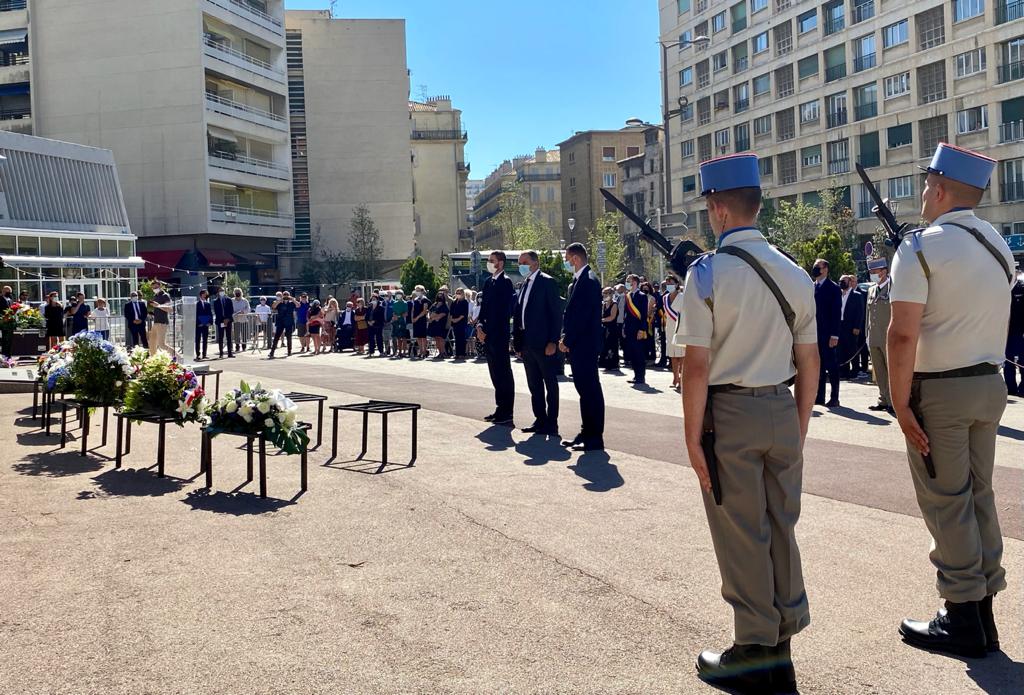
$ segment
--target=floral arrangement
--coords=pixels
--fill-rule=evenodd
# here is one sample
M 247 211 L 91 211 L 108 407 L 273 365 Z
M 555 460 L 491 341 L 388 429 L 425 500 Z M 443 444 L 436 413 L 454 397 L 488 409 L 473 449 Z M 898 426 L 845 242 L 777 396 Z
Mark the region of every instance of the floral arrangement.
M 73 360 L 73 353 L 74 343 L 70 341 L 64 341 L 42 355 L 38 358 L 37 377 L 38 381 L 44 384 L 47 390 L 51 391 L 55 390 L 66 391 L 73 390 L 73 384 L 71 380 L 70 367 Z
M 138 348 L 129 355 L 129 362 L 137 372 L 134 378 L 129 382 L 124 399 L 124 410 L 128 412 L 154 412 L 164 414 L 176 413 L 178 424 L 182 426 L 187 422 L 198 422 L 202 420 L 205 393 L 194 372 L 176 362 L 166 353 L 162 351 L 150 356 L 144 348 Z
M 287 453 L 296 454 L 305 450 L 309 441 L 306 431 L 297 426 L 297 406 L 279 390 L 268 390 L 257 384 L 251 387 L 244 380 L 238 388 L 232 390 L 206 409 L 208 419 L 207 432 L 212 436 L 225 432 L 241 434 L 263 435 L 266 439 Z
M 27 304 L 23 304 L 15 301 L 8 309 L 5 309 L 0 317 L 0 322 L 6 326 L 12 326 L 16 329 L 21 330 L 25 330 L 38 329 L 44 327 L 44 320 L 41 313 Z
M 128 381 L 136 374 L 126 349 L 103 339 L 97 332 L 83 331 L 64 342 L 73 344 L 70 349 L 72 356 L 68 370 L 76 398 L 89 401 L 112 404 L 123 400 Z
M 5 356 L 0 353 L 0 367 L 5 368 L 13 368 L 17 367 L 17 360 L 13 358 Z

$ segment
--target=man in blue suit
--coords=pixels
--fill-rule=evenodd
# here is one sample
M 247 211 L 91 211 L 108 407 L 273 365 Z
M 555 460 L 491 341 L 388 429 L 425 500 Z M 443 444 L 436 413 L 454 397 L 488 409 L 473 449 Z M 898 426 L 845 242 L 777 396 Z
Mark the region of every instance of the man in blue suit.
M 216 298 L 213 303 L 214 313 L 217 329 L 217 337 L 219 357 L 224 358 L 224 342 L 227 341 L 228 358 L 234 358 L 233 349 L 232 330 L 234 315 L 233 301 L 227 297 L 222 287 L 216 289 Z
M 605 414 L 605 404 L 598 371 L 600 355 L 603 347 L 602 306 L 602 292 L 600 282 L 588 264 L 587 248 L 582 243 L 572 243 L 566 249 L 566 261 L 574 271 L 574 278 L 569 288 L 562 325 L 561 351 L 568 354 L 574 385 L 579 395 L 582 424 L 581 432 L 573 439 L 564 441 L 562 445 L 585 451 L 604 449 L 603 435 Z
M 839 367 L 837 349 L 841 327 L 842 305 L 842 293 L 838 285 L 829 279 L 829 262 L 823 259 L 817 259 L 813 266 L 811 276 L 815 283 L 815 295 L 818 347 L 820 359 L 819 383 L 815 404 L 831 408 L 839 406 Z M 825 389 L 826 375 L 831 385 L 831 399 L 826 403 L 825 398 Z
M 123 306 L 123 314 L 128 331 L 126 343 L 129 350 L 138 345 L 148 349 L 148 342 L 146 332 L 146 321 L 149 309 L 144 301 L 140 301 L 138 291 L 133 291 L 130 296 L 130 300 Z
M 840 364 L 839 372 L 842 379 L 852 379 L 857 375 L 859 364 L 859 353 L 865 325 L 865 318 L 866 300 L 863 294 L 859 291 L 855 276 L 847 275 L 840 279 L 840 286 L 842 301 L 838 357 Z
M 489 255 L 487 266 L 491 276 L 486 280 L 482 289 L 483 297 L 477 327 L 477 338 L 484 346 L 490 375 L 495 391 L 496 411 L 483 419 L 495 424 L 509 427 L 513 427 L 514 383 L 509 351 L 510 321 L 513 305 L 514 289 L 511 280 L 503 273 L 506 257 L 504 251 L 496 250 Z
M 649 296 L 640 289 L 639 277 L 633 273 L 626 277 L 627 294 L 625 298 L 623 329 L 625 358 L 629 361 L 634 372 L 634 378 L 627 382 L 638 386 L 646 384 L 645 377 L 647 356 Z
M 539 255 L 534 251 L 524 251 L 519 258 L 519 273 L 525 278 L 517 297 L 513 319 L 513 346 L 524 363 L 535 421 L 530 427 L 523 428 L 523 432 L 558 436 L 559 395 L 557 346 L 562 332 L 562 312 L 557 284 L 552 277 L 539 269 Z

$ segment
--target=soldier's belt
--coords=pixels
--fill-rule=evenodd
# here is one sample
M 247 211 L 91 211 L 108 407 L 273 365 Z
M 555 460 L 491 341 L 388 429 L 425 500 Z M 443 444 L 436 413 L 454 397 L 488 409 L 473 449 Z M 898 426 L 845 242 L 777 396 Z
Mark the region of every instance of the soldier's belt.
M 963 378 L 999 374 L 999 366 L 986 362 L 966 367 L 950 370 L 938 372 L 914 372 L 913 376 L 913 380 L 918 381 L 934 379 Z
M 721 393 L 732 393 L 738 395 L 748 395 L 752 396 L 771 395 L 775 395 L 785 392 L 794 381 L 792 379 L 780 384 L 758 387 L 745 387 L 735 384 L 711 385 L 707 388 L 710 394 Z

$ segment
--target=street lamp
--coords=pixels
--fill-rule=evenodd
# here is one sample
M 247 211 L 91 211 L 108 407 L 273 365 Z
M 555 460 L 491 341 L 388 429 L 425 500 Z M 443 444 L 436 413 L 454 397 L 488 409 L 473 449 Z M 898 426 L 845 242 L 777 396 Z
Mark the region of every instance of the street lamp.
M 570 232 L 570 238 L 574 238 L 573 232 L 575 228 L 576 224 L 576 218 L 568 218 L 567 223 L 568 228 Z M 563 249 L 565 245 L 563 239 L 563 245 L 562 243 Z
M 666 213 L 672 213 L 671 182 L 670 170 L 671 162 L 671 150 L 669 120 L 672 116 L 680 114 L 687 107 L 688 100 L 681 95 L 677 101 L 678 108 L 669 110 L 668 105 L 668 49 L 687 45 L 706 44 L 711 42 L 707 36 L 702 35 L 689 40 L 683 40 L 669 43 L 659 42 L 662 48 L 663 115 L 664 137 L 664 160 L 663 164 L 664 182 L 664 200 Z

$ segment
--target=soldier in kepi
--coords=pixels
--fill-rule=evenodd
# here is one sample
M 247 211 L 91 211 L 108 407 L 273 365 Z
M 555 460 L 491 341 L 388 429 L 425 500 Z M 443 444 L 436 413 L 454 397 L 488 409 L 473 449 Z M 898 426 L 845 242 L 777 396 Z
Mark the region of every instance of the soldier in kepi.
M 891 317 L 890 304 L 890 295 L 891 283 L 888 271 L 888 261 L 883 257 L 868 260 L 867 265 L 872 283 L 867 296 L 867 344 L 870 354 L 874 379 L 879 391 L 879 397 L 876 404 L 868 406 L 869 410 L 893 412 L 889 390 L 888 373 L 886 354 L 886 336 Z
M 703 499 L 722 582 L 722 595 L 734 612 L 734 644 L 723 652 L 704 651 L 697 659 L 698 676 L 711 683 L 749 693 L 795 693 L 796 681 L 789 640 L 810 622 L 795 528 L 800 513 L 803 445 L 816 394 L 819 368 L 813 282 L 806 273 L 769 244 L 755 225 L 761 199 L 757 156 L 745 154 L 709 160 L 700 166 L 702 194 L 706 196 L 709 220 L 719 240 L 717 253 L 700 257 L 688 271 L 674 344 L 686 346 L 683 373 L 684 437 L 689 458 L 704 491 Z M 795 398 L 790 388 L 795 376 Z
M 1000 647 L 993 612 L 993 597 L 1007 586 L 1001 560 L 1003 547 L 992 483 L 997 429 L 1006 404 L 1007 388 L 1000 374 L 1009 315 L 1013 259 L 1007 244 L 993 226 L 974 214 L 996 164 L 993 159 L 946 144 L 940 144 L 928 167 L 920 214 L 931 226 L 907 234 L 897 249 L 892 270 L 892 320 L 888 333 L 888 358 L 892 403 L 906 439 L 910 469 L 923 519 L 933 539 L 930 559 L 937 572 L 937 589 L 946 606 L 931 621 L 904 620 L 898 631 L 910 646 L 979 658 Z

